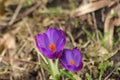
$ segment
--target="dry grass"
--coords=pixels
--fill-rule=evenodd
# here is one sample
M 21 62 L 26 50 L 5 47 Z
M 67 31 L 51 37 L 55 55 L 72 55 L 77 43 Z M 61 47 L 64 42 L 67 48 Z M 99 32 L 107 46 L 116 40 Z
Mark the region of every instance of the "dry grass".
M 120 23 L 120 1 L 118 0 L 110 0 L 106 1 L 102 0 L 63 0 L 65 1 L 57 0 L 4 0 L 0 0 L 0 80 L 48 80 L 50 79 L 50 75 L 43 67 L 38 64 L 44 62 L 45 66 L 49 66 L 46 61 L 44 56 L 37 50 L 35 43 L 35 36 L 37 33 L 41 33 L 47 30 L 48 27 L 52 27 L 56 28 L 61 29 L 66 32 L 67 38 L 67 43 L 65 47 L 66 48 L 70 48 L 77 47 L 82 50 L 81 51 L 83 56 L 84 65 L 83 69 L 74 76 L 72 76 L 78 80 L 96 80 L 94 79 L 101 80 L 119 80 L 120 78 L 120 44 L 120 27 L 119 29 Z M 61 80 L 68 80 L 70 79 L 63 75 L 61 75 Z

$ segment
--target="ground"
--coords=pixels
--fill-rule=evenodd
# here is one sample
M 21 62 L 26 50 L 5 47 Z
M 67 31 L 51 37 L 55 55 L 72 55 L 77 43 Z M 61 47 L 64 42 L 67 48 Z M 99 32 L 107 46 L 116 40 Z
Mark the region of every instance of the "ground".
M 82 70 L 78 72 L 71 76 L 77 80 L 120 80 L 120 1 L 118 0 L 0 0 L 0 80 L 51 80 L 51 75 L 47 70 L 49 65 L 47 63 L 44 59 L 45 57 L 41 55 L 40 51 L 37 48 L 35 42 L 35 36 L 36 34 L 45 32 L 50 27 L 63 30 L 67 36 L 65 48 L 67 48 L 71 49 L 75 47 L 76 47 L 81 50 L 82 55 L 83 59 L 83 66 Z M 69 80 L 73 79 L 69 76 L 66 76 L 65 74 L 61 74 L 60 80 Z M 71 72 L 67 71 L 65 72 L 68 74 L 72 74 Z M 61 65 L 59 68 L 62 69 Z M 42 63 L 43 65 L 40 64 Z

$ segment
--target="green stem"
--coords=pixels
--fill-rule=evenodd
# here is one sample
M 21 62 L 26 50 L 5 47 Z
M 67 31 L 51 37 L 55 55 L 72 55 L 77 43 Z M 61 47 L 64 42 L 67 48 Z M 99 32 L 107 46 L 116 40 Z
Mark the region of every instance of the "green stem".
M 54 79 L 55 80 L 59 80 L 60 74 L 58 68 L 58 60 L 56 60 L 54 64 L 53 60 L 49 59 L 49 61 L 50 67 L 52 71 L 52 75 Z
M 74 73 L 73 75 L 67 72 L 63 69 L 60 70 L 61 74 L 62 74 L 66 76 L 71 80 L 77 80 L 73 77 Z

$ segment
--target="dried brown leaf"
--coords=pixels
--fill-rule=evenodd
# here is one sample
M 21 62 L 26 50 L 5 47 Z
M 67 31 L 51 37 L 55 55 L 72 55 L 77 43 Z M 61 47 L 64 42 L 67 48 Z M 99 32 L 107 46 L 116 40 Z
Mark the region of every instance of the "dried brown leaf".
M 80 16 L 88 13 L 93 12 L 101 8 L 108 6 L 111 2 L 110 0 L 103 0 L 99 1 L 91 3 L 86 4 L 76 9 L 74 13 L 75 16 Z
M 0 54 L 5 48 L 5 44 L 3 39 L 1 37 L 0 39 Z
M 15 49 L 16 47 L 15 38 L 12 34 L 8 33 L 4 35 L 4 40 L 8 49 Z M 15 52 L 14 51 L 14 53 L 15 53 Z
M 104 26 L 104 35 L 105 45 L 109 48 L 113 47 L 112 46 L 112 44 L 113 42 L 112 43 L 113 40 L 113 39 L 114 25 L 112 19 L 111 13 L 109 13 L 106 18 Z
M 105 44 L 108 48 L 112 48 L 114 35 L 113 36 L 114 30 L 115 25 L 116 26 L 120 26 L 120 18 L 119 13 L 120 11 L 118 10 L 120 6 L 120 5 L 116 5 L 115 7 L 111 9 L 107 16 L 105 20 L 104 29 L 104 38 Z M 118 17 L 114 19 L 113 19 L 115 15 L 116 16 Z
M 120 18 L 118 18 L 118 19 L 114 21 L 115 26 L 120 26 Z

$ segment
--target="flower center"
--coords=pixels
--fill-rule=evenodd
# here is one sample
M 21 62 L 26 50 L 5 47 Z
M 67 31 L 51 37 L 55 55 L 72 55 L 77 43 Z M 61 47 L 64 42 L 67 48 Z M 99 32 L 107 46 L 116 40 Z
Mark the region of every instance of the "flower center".
M 52 42 L 50 45 L 49 43 L 49 47 L 52 52 L 55 52 L 56 50 L 56 48 L 54 44 Z
M 74 65 L 75 63 L 73 59 L 71 59 L 70 62 L 71 65 Z

